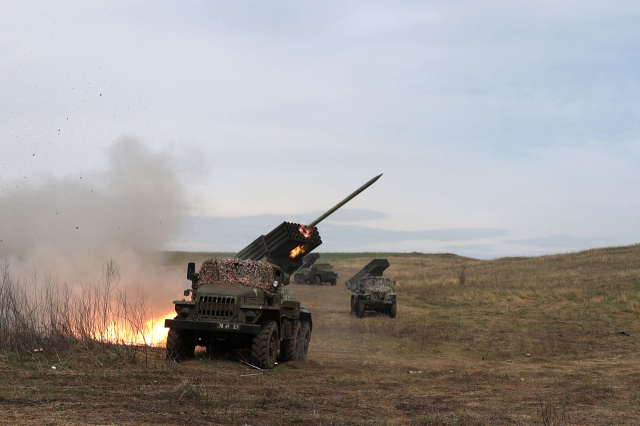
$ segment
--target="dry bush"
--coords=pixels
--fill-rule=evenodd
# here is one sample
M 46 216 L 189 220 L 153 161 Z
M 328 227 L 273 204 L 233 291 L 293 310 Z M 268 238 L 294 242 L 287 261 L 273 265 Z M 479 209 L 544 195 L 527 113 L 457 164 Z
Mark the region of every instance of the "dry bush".
M 461 268 L 459 274 L 458 272 L 458 277 L 460 285 L 463 286 L 465 285 L 466 279 L 466 265 L 463 265 Z
M 145 338 L 149 330 L 147 324 L 147 308 L 143 296 L 139 291 L 131 301 L 125 292 L 116 291 L 120 278 L 117 265 L 112 261 L 106 265 L 102 281 L 95 285 L 80 285 L 78 291 L 73 291 L 67 283 L 60 284 L 48 277 L 41 279 L 36 275 L 28 278 L 15 280 L 11 277 L 9 264 L 5 262 L 0 267 L 0 350 L 23 356 L 27 355 L 33 357 L 43 351 L 56 354 L 69 350 L 76 351 L 79 347 L 89 352 L 94 360 L 100 362 L 100 356 L 117 357 L 134 362 L 139 354 L 139 346 L 149 346 Z
M 568 406 L 568 397 L 566 394 L 560 403 L 556 404 L 552 403 L 543 403 L 540 397 L 538 402 L 542 423 L 545 426 L 566 426 L 570 425 Z

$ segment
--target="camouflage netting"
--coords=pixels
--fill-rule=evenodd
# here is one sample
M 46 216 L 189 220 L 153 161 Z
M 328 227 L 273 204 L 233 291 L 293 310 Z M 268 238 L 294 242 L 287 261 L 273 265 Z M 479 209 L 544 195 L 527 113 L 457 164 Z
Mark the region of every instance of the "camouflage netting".
M 237 283 L 246 286 L 263 290 L 267 297 L 273 296 L 276 290 L 272 287 L 273 279 L 273 268 L 268 262 L 236 259 L 227 259 L 213 258 L 203 262 L 201 266 L 197 285 L 209 284 L 232 283 Z
M 385 277 L 368 277 L 361 279 L 358 283 L 358 289 L 360 292 L 370 294 L 373 300 L 384 300 L 387 295 L 395 294 L 395 282 Z

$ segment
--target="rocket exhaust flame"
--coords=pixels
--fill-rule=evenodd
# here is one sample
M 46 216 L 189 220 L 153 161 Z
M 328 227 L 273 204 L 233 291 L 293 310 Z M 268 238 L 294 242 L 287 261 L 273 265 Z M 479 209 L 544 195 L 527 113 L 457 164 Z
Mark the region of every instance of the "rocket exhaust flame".
M 295 258 L 299 256 L 300 254 L 304 254 L 306 251 L 308 247 L 308 244 L 304 244 L 306 245 L 300 245 L 295 248 L 290 252 L 290 256 L 291 258 Z
M 307 227 L 306 225 L 302 224 L 299 229 L 300 232 L 307 238 L 311 238 L 312 232 L 313 232 L 313 228 Z
M 164 326 L 164 319 L 174 319 L 177 313 L 173 310 L 160 318 L 155 318 L 147 321 L 140 329 L 131 325 L 112 322 L 100 336 L 95 336 L 102 341 L 116 344 L 137 345 L 144 345 L 156 347 L 160 347 L 165 345 L 167 334 L 167 330 Z

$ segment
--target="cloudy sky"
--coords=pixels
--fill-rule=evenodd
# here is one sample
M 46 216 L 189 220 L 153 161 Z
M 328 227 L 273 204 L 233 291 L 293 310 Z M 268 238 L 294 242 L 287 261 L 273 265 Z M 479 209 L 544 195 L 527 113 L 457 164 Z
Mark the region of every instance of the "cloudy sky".
M 140 142 L 155 155 L 167 157 L 183 188 L 182 226 L 166 238 L 165 249 L 236 251 L 283 220 L 310 221 L 372 177 L 384 172 L 382 179 L 319 228 L 324 241 L 320 251 L 397 251 L 450 252 L 484 258 L 551 253 L 640 242 L 640 30 L 640 4 L 636 1 L 378 1 L 360 2 L 226 1 L 18 2 L 0 0 L 0 198 L 54 181 L 65 182 L 109 169 L 109 150 L 124 137 Z

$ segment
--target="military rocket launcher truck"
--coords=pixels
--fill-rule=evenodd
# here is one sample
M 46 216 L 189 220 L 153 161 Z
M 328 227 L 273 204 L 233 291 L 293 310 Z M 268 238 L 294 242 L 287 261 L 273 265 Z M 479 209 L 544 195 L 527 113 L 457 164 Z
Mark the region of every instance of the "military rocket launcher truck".
M 312 284 L 319 285 L 324 282 L 330 283 L 330 285 L 335 286 L 337 282 L 338 274 L 334 271 L 332 266 L 328 263 L 316 263 L 320 256 L 318 253 L 311 253 L 303 258 L 303 264 L 293 277 L 296 284 Z
M 351 315 L 355 314 L 359 318 L 364 317 L 366 310 L 388 313 L 389 317 L 395 318 L 397 311 L 395 287 L 395 282 L 381 275 L 390 266 L 387 259 L 374 259 L 350 279 L 344 282 L 348 289 L 354 293 L 351 297 Z
M 288 222 L 283 222 L 266 235 L 262 235 L 235 255 L 233 259 L 213 259 L 203 262 L 199 272 L 195 273 L 195 263 L 188 263 L 187 277 L 192 283 L 191 288 L 184 291 L 185 297 L 191 296 L 189 300 L 174 301 L 177 317 L 165 320 L 165 328 L 169 328 L 166 347 L 167 359 L 176 361 L 195 357 L 195 346 L 203 346 L 210 350 L 238 350 L 248 352 L 250 361 L 259 368 L 269 369 L 274 367 L 278 353 L 282 361 L 306 360 L 313 326 L 311 313 L 301 306 L 294 293 L 281 289 L 289 283 L 290 276 L 303 265 L 302 256 L 323 244 L 316 225 L 376 181 L 380 175 L 368 182 L 317 219 L 308 225 Z

